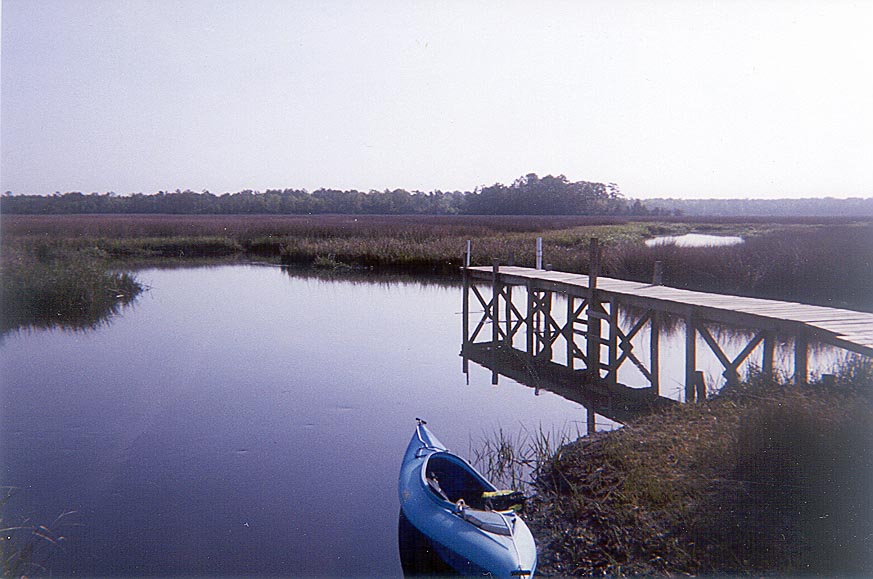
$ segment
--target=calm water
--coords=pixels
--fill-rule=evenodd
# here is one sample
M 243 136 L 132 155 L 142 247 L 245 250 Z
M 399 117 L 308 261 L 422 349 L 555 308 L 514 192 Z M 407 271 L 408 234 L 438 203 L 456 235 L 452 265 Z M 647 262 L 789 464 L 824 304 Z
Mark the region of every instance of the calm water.
M 2 484 L 21 488 L 7 510 L 7 517 L 27 516 L 48 523 L 61 512 L 74 509 L 63 552 L 57 550 L 49 563 L 55 575 L 401 576 L 397 544 L 397 478 L 400 457 L 412 433 L 416 416 L 424 416 L 442 441 L 465 456 L 487 433 L 537 428 L 585 430 L 585 408 L 544 391 L 540 395 L 503 377 L 495 388 L 489 372 L 472 364 L 469 379 L 461 372 L 461 288 L 413 283 L 359 283 L 296 278 L 271 267 L 230 266 L 211 268 L 142 271 L 137 275 L 152 288 L 111 324 L 88 332 L 36 331 L 5 336 L 0 344 L 2 390 L 0 436 Z
M 399 506 L 396 491 L 399 462 L 418 416 L 424 417 L 443 442 L 466 457 L 499 428 L 512 438 L 525 431 L 586 432 L 586 408 L 542 389 L 538 393 L 503 376 L 493 387 L 491 372 L 471 362 L 469 377 L 462 372 L 462 286 L 391 281 L 359 282 L 295 277 L 273 267 L 228 266 L 209 268 L 141 271 L 137 277 L 151 288 L 111 323 L 93 331 L 34 331 L 4 336 L 0 342 L 0 483 L 21 489 L 4 513 L 10 522 L 26 517 L 44 524 L 72 509 L 63 552 L 55 549 L 49 565 L 56 576 L 401 576 L 397 532 Z M 684 330 L 680 325 L 675 335 L 661 335 L 661 394 L 675 398 L 683 396 Z M 723 381 L 715 355 L 698 338 L 698 364 L 713 387 Z M 632 386 L 647 385 L 632 363 L 620 370 L 619 381 Z M 791 368 L 791 345 L 782 343 L 777 350 L 777 368 Z M 740 335 L 723 343 L 726 353 L 733 358 L 748 341 Z M 634 353 L 648 366 L 648 336 L 636 337 Z M 833 359 L 827 352 L 812 351 L 810 364 Z M 598 428 L 613 428 L 616 424 L 597 416 Z M 473 311 L 470 320 L 475 325 L 482 312 Z M 557 296 L 555 312 L 566 310 Z
M 680 247 L 711 247 L 737 245 L 745 242 L 742 237 L 690 233 L 678 236 L 662 236 L 647 240 L 646 245 L 650 247 L 658 245 L 674 244 Z

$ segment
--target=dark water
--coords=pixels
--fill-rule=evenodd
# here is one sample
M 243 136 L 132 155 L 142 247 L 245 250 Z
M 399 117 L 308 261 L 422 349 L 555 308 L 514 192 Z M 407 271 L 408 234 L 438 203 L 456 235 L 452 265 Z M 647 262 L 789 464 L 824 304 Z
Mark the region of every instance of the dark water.
M 230 266 L 214 268 L 143 271 L 137 276 L 152 289 L 109 325 L 89 332 L 39 331 L 5 336 L 0 347 L 2 389 L 0 435 L 2 484 L 21 488 L 7 508 L 6 520 L 27 516 L 38 522 L 51 522 L 60 512 L 72 510 L 63 551 L 55 549 L 49 565 L 55 575 L 248 576 L 399 576 L 397 477 L 401 455 L 412 433 L 416 416 L 424 416 L 443 442 L 466 456 L 489 433 L 539 428 L 585 430 L 585 408 L 547 392 L 540 395 L 505 378 L 492 387 L 490 373 L 472 364 L 469 382 L 461 370 L 461 288 L 413 283 L 361 283 L 294 278 L 274 267 Z

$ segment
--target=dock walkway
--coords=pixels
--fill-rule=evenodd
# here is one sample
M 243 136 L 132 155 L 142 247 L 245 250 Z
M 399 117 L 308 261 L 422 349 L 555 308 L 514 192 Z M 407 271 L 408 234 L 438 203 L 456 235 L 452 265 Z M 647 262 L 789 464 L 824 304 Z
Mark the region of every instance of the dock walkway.
M 617 298 L 624 304 L 645 309 L 656 310 L 683 317 L 697 316 L 710 321 L 736 326 L 781 332 L 796 336 L 802 334 L 809 340 L 815 340 L 873 358 L 873 313 L 773 300 L 701 292 L 615 279 L 599 276 L 596 280 L 596 290 L 605 302 Z M 582 298 L 587 297 L 591 290 L 588 275 L 511 266 L 500 266 L 497 272 L 501 284 L 527 286 L 537 290 L 555 291 Z M 472 278 L 493 281 L 496 270 L 491 267 L 471 267 L 466 269 Z

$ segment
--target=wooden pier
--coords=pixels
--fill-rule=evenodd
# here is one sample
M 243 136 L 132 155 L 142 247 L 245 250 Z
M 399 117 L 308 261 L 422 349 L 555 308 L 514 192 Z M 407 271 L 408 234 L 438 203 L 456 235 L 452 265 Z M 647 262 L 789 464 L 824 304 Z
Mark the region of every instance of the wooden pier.
M 705 344 L 721 364 L 726 384 L 736 384 L 740 378 L 740 367 L 758 351 L 760 372 L 766 377 L 774 375 L 774 357 L 777 339 L 793 341 L 793 382 L 805 385 L 809 378 L 810 344 L 824 344 L 863 356 L 873 357 L 873 314 L 790 302 L 691 291 L 660 285 L 657 266 L 651 284 L 599 277 L 597 241 L 591 240 L 592 268 L 588 275 L 513 266 L 464 267 L 463 361 L 472 360 L 498 373 L 502 373 L 529 385 L 567 393 L 578 383 L 579 396 L 591 394 L 592 389 L 617 393 L 611 400 L 632 399 L 631 405 L 661 404 L 660 334 L 668 318 L 675 328 L 684 326 L 684 401 L 703 400 L 707 394 L 702 372 L 698 367 L 698 346 Z M 629 397 L 618 380 L 619 369 L 626 363 L 634 364 L 646 382 L 635 389 L 646 391 Z M 736 354 L 729 355 L 718 328 L 738 329 L 748 338 L 744 347 Z M 648 356 L 638 355 L 632 340 L 643 332 L 648 334 Z M 482 314 L 476 325 L 471 324 L 471 300 Z M 555 311 L 556 295 L 562 296 L 565 303 L 559 316 Z M 518 364 L 526 368 L 526 375 L 541 378 L 527 381 Z M 481 290 L 484 281 L 491 290 Z M 556 348 L 566 348 L 556 357 Z

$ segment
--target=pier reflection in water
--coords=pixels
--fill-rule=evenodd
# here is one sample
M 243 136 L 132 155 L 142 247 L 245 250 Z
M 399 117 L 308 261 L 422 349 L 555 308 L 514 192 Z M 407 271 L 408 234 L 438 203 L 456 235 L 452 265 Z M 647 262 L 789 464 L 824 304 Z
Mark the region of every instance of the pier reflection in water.
M 461 352 L 464 372 L 470 372 L 470 361 L 490 371 L 493 385 L 501 375 L 539 391 L 547 390 L 587 407 L 587 432 L 594 432 L 599 416 L 623 423 L 635 416 L 675 403 L 701 401 L 725 385 L 736 385 L 751 371 L 805 385 L 810 371 L 821 375 L 852 354 L 835 346 L 812 342 L 808 329 L 794 319 L 779 320 L 778 314 L 815 315 L 866 315 L 846 311 L 693 292 L 631 282 L 601 278 L 606 289 L 600 290 L 595 276 L 512 267 L 501 268 L 496 262 L 493 268 L 470 268 L 465 271 Z M 748 308 L 750 303 L 768 315 L 775 311 L 776 317 L 731 312 L 730 304 Z M 473 280 L 491 279 L 490 286 Z M 706 308 L 697 308 L 695 302 L 706 303 Z M 689 304 L 675 302 L 685 297 Z
M 575 429 L 586 417 L 580 405 L 545 392 L 540 396 L 508 379 L 493 389 L 487 369 L 471 368 L 469 385 L 458 368 L 460 285 L 392 279 L 297 276 L 272 267 L 226 266 L 167 270 L 142 270 L 136 276 L 151 289 L 109 323 L 88 331 L 36 330 L 5 335 L 0 343 L 0 374 L 3 380 L 0 431 L 0 482 L 22 489 L 4 511 L 4 520 L 50 521 L 66 510 L 77 510 L 63 549 L 54 553 L 49 566 L 57 576 L 399 576 L 397 476 L 402 456 L 416 415 L 439 427 L 443 443 L 465 455 L 488 434 L 501 429 L 513 436 L 524 429 Z

